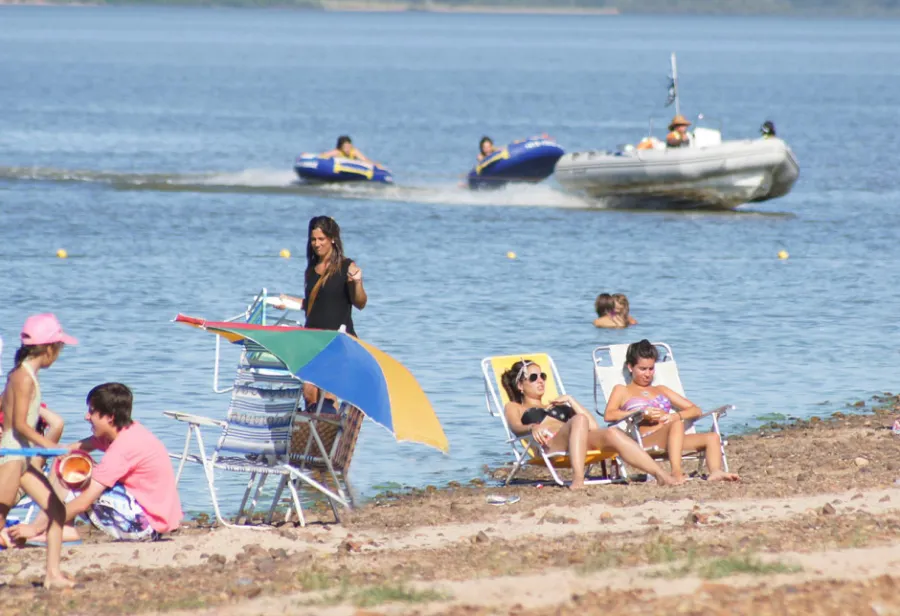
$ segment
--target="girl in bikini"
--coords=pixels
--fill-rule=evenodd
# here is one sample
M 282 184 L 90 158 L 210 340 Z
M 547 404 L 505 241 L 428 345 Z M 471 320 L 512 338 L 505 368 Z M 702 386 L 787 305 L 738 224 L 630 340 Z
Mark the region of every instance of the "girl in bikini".
M 46 477 L 29 463 L 29 457 L 14 452 L 33 447 L 54 448 L 57 444 L 36 430 L 41 404 L 41 392 L 37 374 L 55 362 L 65 344 L 77 344 L 76 340 L 64 333 L 56 317 L 50 313 L 29 317 L 21 333 L 22 346 L 16 352 L 14 369 L 10 372 L 0 402 L 5 415 L 0 447 L 10 452 L 0 457 L 0 528 L 4 528 L 6 518 L 21 487 L 48 516 L 50 523 L 47 533 L 47 555 L 44 587 L 71 587 L 74 583 L 62 574 L 60 563 L 63 525 L 66 517 L 65 506 L 52 489 Z
M 570 489 L 584 488 L 584 464 L 586 452 L 590 449 L 615 450 L 626 463 L 654 476 L 660 484 L 667 485 L 678 483 L 629 437 L 617 428 L 600 428 L 591 414 L 569 395 L 562 396 L 548 405 L 542 400 L 545 392 L 546 375 L 537 364 L 526 359 L 513 364 L 500 378 L 510 400 L 506 405 L 504 411 L 509 426 L 513 433 L 519 436 L 531 434 L 540 445 L 551 451 L 567 451 L 571 462 L 573 477 Z
M 738 475 L 724 472 L 722 468 L 721 441 L 715 432 L 685 435 L 684 421 L 698 417 L 703 413 L 695 404 L 666 387 L 652 385 L 658 353 L 657 349 L 646 339 L 629 345 L 626 354 L 626 366 L 633 378 L 629 385 L 616 385 L 610 395 L 605 412 L 606 422 L 618 422 L 636 410 L 645 410 L 643 423 L 639 427 L 644 445 L 661 447 L 667 450 L 673 476 L 679 480 L 684 481 L 681 456 L 683 451 L 703 451 L 709 471 L 708 481 L 738 481 Z

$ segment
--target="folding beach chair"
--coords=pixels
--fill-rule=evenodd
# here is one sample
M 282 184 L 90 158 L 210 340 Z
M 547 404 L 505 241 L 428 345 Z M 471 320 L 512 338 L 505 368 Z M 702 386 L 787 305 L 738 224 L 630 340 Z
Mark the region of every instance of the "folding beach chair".
M 352 507 L 353 503 L 352 491 L 348 476 L 349 468 L 363 421 L 364 415 L 360 410 L 345 402 L 339 402 L 337 408 L 327 403 L 323 391 L 319 390 L 319 400 L 317 405 L 311 409 L 296 412 L 294 420 L 295 424 L 289 452 L 289 463 L 302 473 L 320 478 L 322 484 L 331 484 L 340 499 L 331 498 L 330 493 L 325 493 L 336 520 L 340 521 L 339 506 Z M 285 475 L 276 491 L 276 500 L 280 498 L 287 481 L 292 480 Z M 294 478 L 295 487 L 301 487 Z
M 235 521 L 245 517 L 249 523 L 268 476 L 276 474 L 287 481 L 280 482 L 290 490 L 293 508 L 301 524 L 306 525 L 301 503 L 296 486 L 302 483 L 310 486 L 342 505 L 350 507 L 348 501 L 290 463 L 290 445 L 296 425 L 295 418 L 302 399 L 302 384 L 278 363 L 277 367 L 263 360 L 272 357 L 261 348 L 246 343 L 232 388 L 231 401 L 225 421 L 167 410 L 164 415 L 189 424 L 182 453 L 169 455 L 180 462 L 176 476 L 177 484 L 186 463 L 197 463 L 203 466 L 217 521 L 226 526 L 237 526 L 226 521 L 222 516 L 215 486 L 215 471 L 236 472 L 250 475 Z M 200 427 L 215 427 L 221 430 L 217 445 L 210 454 L 206 453 Z M 276 496 L 264 521 L 270 525 L 278 500 Z M 196 440 L 198 454 L 189 454 L 192 440 Z
M 511 430 L 506 419 L 504 408 L 509 399 L 501 383 L 501 375 L 515 363 L 524 359 L 539 364 L 547 373 L 545 396 L 549 401 L 566 393 L 554 361 L 545 353 L 532 354 L 488 357 L 482 360 L 481 364 L 485 386 L 485 397 L 488 410 L 492 415 L 501 419 L 506 435 L 506 441 L 512 449 L 515 459 L 514 465 L 505 482 L 507 486 L 524 465 L 545 466 L 557 484 L 561 486 L 567 485 L 559 476 L 557 469 L 571 468 L 571 463 L 567 452 L 547 452 L 535 442 L 533 436 L 516 436 Z M 586 484 L 605 484 L 613 481 L 606 469 L 606 461 L 617 459 L 617 453 L 613 451 L 590 450 L 586 454 L 585 466 Z M 599 463 L 602 469 L 602 479 L 589 478 L 593 466 Z
M 596 412 L 602 417 L 605 413 L 606 404 L 615 385 L 625 385 L 631 383 L 631 375 L 626 366 L 625 357 L 629 344 L 598 346 L 592 352 L 594 380 L 594 399 Z M 672 350 L 666 343 L 657 342 L 653 343 L 659 354 L 655 367 L 655 373 L 652 385 L 663 385 L 684 397 L 684 390 Z M 713 431 L 720 437 L 724 471 L 729 471 L 725 447 L 727 443 L 720 430 L 719 420 L 736 407 L 732 405 L 726 405 L 704 413 L 698 417 L 685 421 L 685 434 L 695 434 L 697 422 L 708 417 L 712 420 Z M 638 428 L 644 412 L 639 410 L 620 421 L 611 423 L 631 435 L 654 459 L 667 456 L 665 449 L 657 447 L 644 447 L 641 434 Z M 703 452 L 684 452 L 681 458 L 687 460 L 698 459 L 698 470 L 702 467 L 705 456 Z M 602 407 L 599 399 L 602 392 L 603 402 Z
M 352 505 L 352 493 L 347 475 L 364 416 L 359 410 L 348 404 L 339 402 L 337 408 L 324 398 L 325 391 L 319 390 L 318 403 L 313 409 L 299 410 L 295 415 L 295 430 L 292 436 L 289 455 L 290 463 L 303 473 L 323 473 L 343 500 L 328 499 L 336 519 L 340 520 L 337 505 Z M 249 323 L 269 325 L 304 326 L 301 316 L 302 305 L 288 301 L 283 309 L 277 307 L 282 303 L 279 297 L 271 296 L 264 287 L 244 312 L 234 319 L 242 319 Z M 269 371 L 284 369 L 283 365 L 270 354 L 263 352 L 249 354 L 250 361 L 265 362 Z M 289 477 L 284 476 L 276 492 L 276 501 L 280 498 Z M 217 336 L 217 344 L 221 344 L 221 338 Z M 219 349 L 217 345 L 217 362 Z

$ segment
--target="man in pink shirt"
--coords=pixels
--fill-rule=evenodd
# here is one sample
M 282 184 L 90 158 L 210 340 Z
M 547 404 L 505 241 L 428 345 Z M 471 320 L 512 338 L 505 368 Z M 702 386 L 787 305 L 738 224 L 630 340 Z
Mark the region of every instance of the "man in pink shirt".
M 67 500 L 67 522 L 83 513 L 98 528 L 118 540 L 152 540 L 178 527 L 183 517 L 172 466 L 165 446 L 151 432 L 131 418 L 133 395 L 128 387 L 119 383 L 105 383 L 92 389 L 87 396 L 88 409 L 85 418 L 91 425 L 93 436 L 71 445 L 69 449 L 86 451 L 99 450 L 106 452 L 101 461 L 94 467 L 90 484 L 78 493 L 73 492 Z M 47 522 L 40 516 L 33 524 L 16 526 L 11 533 L 18 540 L 27 539 L 44 531 Z

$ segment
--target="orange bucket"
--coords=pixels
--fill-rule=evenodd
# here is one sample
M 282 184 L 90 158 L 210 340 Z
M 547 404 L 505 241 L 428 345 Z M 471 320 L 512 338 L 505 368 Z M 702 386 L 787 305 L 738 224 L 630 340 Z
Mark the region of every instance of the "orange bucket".
M 87 452 L 77 450 L 57 458 L 56 467 L 56 473 L 61 483 L 71 490 L 80 490 L 85 488 L 90 484 L 94 462 L 92 458 Z

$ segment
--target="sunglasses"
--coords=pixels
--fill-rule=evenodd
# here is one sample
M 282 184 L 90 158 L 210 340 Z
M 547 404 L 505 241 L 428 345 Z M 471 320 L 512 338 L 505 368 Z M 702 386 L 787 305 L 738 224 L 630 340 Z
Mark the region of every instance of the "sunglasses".
M 527 380 L 532 383 L 536 382 L 539 378 L 546 383 L 547 377 L 546 373 L 542 372 L 540 373 L 532 373 L 527 376 Z

